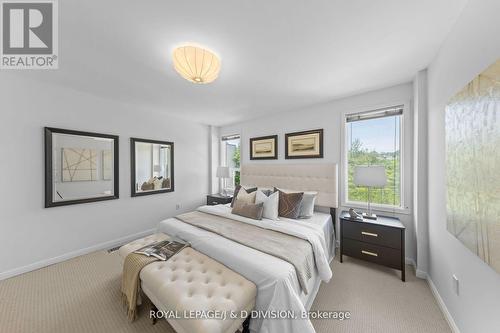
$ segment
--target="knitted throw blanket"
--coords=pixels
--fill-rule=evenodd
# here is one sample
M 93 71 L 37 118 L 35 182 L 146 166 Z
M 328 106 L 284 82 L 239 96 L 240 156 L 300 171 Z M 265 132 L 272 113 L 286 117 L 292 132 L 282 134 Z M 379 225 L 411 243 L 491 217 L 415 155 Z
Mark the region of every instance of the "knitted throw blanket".
M 139 276 L 141 271 L 146 265 L 159 260 L 153 256 L 150 257 L 132 252 L 133 253 L 128 254 L 125 259 L 123 268 L 121 289 L 123 301 L 127 308 L 127 314 L 130 322 L 134 321 L 136 317 L 137 304 L 140 299 L 140 278 Z

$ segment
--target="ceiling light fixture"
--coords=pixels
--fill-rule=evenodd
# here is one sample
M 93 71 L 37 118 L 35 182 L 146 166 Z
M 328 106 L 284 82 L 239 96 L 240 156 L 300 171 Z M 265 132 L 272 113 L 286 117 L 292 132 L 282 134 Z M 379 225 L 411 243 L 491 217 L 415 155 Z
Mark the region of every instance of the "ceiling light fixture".
M 185 79 L 192 82 L 201 84 L 213 82 L 218 76 L 220 69 L 220 61 L 217 55 L 216 55 L 211 51 L 201 47 L 188 45 L 179 47 L 176 48 L 173 53 L 173 62 L 175 70 Z

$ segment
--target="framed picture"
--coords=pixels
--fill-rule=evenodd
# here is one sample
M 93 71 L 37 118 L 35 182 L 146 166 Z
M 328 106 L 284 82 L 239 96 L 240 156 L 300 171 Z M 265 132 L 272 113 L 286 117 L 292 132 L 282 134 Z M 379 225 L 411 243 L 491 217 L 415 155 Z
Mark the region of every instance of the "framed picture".
M 323 158 L 323 129 L 318 129 L 314 130 L 304 131 L 300 132 L 288 133 L 285 136 L 285 158 L 288 159 L 319 158 Z
M 119 136 L 45 127 L 45 208 L 53 207 L 115 199 L 119 199 L 119 173 L 118 169 L 119 153 Z
M 133 197 L 170 192 L 174 191 L 174 142 L 151 140 L 145 139 L 131 138 L 131 196 Z
M 277 143 L 278 137 L 277 135 L 271 135 L 273 136 L 268 136 L 252 138 L 250 140 L 250 160 L 259 160 L 278 159 Z

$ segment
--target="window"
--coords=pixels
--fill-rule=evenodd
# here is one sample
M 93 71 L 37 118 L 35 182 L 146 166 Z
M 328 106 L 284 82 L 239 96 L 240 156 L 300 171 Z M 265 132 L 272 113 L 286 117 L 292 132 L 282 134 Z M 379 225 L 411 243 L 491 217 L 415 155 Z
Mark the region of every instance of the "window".
M 229 136 L 222 136 L 222 149 L 223 165 L 229 167 L 231 177 L 228 183 L 223 184 L 223 187 L 233 188 L 240 184 L 240 135 L 233 135 Z
M 403 156 L 403 106 L 397 106 L 373 111 L 346 115 L 345 120 L 345 165 L 346 175 L 345 198 L 347 203 L 366 203 L 368 199 L 368 189 L 364 187 L 359 187 L 354 184 L 353 179 L 354 170 L 356 166 L 371 166 L 376 165 L 385 167 L 387 179 L 387 185 L 383 188 L 377 188 L 371 189 L 371 201 L 374 206 L 393 208 L 405 208 L 402 173 L 404 161 Z

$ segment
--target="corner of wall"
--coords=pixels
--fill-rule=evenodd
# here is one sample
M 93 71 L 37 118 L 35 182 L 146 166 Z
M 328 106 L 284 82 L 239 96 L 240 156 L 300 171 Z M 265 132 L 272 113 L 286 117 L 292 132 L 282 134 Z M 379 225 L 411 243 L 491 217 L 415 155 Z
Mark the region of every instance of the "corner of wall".
M 428 132 L 427 125 L 428 103 L 427 68 L 417 73 L 413 83 L 414 93 L 414 110 L 413 117 L 414 143 L 414 152 L 413 177 L 414 188 L 413 186 L 414 221 L 415 235 L 417 247 L 417 275 L 426 276 L 428 269 L 428 255 L 429 251 L 428 238 L 428 206 L 427 202 L 428 198 L 427 173 L 428 167 L 427 163 L 428 159 L 427 138 Z

